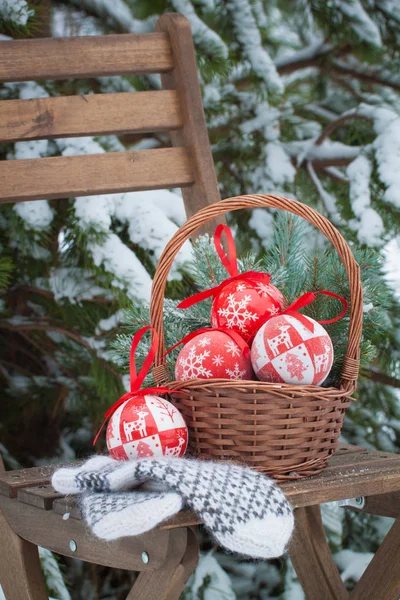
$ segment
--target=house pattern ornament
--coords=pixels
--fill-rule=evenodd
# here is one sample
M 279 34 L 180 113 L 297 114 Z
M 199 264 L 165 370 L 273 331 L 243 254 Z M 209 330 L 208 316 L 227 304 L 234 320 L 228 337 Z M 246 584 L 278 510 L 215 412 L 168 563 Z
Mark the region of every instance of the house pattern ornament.
M 295 316 L 284 314 L 273 317 L 260 328 L 254 339 L 251 350 L 251 358 L 254 371 L 256 375 L 261 381 L 307 385 L 321 385 L 329 374 L 333 361 L 333 347 L 330 337 L 322 325 L 309 317 L 302 315 L 302 320 L 306 319 L 313 327 L 309 328 Z
M 185 453 L 188 441 L 188 431 L 184 420 L 180 412 L 168 401 L 160 397 L 151 395 L 146 395 L 142 397 L 133 398 L 120 405 L 111 417 L 108 423 L 106 437 L 108 450 L 112 457 L 119 460 L 167 456 L 181 457 Z

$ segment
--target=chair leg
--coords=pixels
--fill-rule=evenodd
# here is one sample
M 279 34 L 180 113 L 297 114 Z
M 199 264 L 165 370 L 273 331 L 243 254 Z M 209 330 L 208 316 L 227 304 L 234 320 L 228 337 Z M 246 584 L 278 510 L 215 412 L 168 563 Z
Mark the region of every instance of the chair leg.
M 349 595 L 341 578 L 330 551 L 326 538 L 321 517 L 319 505 L 299 508 L 295 512 L 295 531 L 289 547 L 289 554 L 298 577 L 308 600 L 349 600 Z
M 38 547 L 19 537 L 10 527 L 3 514 L 0 511 L 0 583 L 6 600 L 48 600 L 45 583 L 43 577 L 38 552 Z
M 355 588 L 351 596 L 351 600 L 392 600 L 398 600 L 400 596 L 400 518 L 397 518 Z
M 172 566 L 167 565 L 154 571 L 144 571 L 140 573 L 126 600 L 178 600 L 190 576 L 196 568 L 199 557 L 199 549 L 197 539 L 195 534 L 192 529 L 187 528 L 187 546 L 184 554 L 179 564 Z

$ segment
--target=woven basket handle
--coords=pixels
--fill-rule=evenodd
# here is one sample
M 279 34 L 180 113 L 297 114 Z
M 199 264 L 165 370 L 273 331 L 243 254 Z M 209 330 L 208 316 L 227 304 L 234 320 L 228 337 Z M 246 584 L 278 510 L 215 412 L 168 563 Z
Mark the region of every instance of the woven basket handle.
M 345 267 L 349 279 L 351 308 L 349 330 L 348 344 L 341 375 L 341 383 L 347 390 L 354 389 L 359 371 L 360 338 L 362 330 L 363 307 L 362 289 L 360 277 L 360 269 L 346 241 L 336 228 L 324 217 L 306 204 L 280 196 L 256 194 L 233 197 L 208 206 L 202 209 L 194 215 L 176 232 L 167 245 L 160 258 L 153 281 L 150 308 L 150 314 L 151 324 L 157 332 L 159 337 L 159 345 L 155 361 L 154 375 L 157 380 L 165 379 L 164 359 L 165 347 L 163 320 L 164 297 L 168 274 L 175 258 L 182 245 L 188 240 L 197 229 L 209 221 L 228 212 L 246 208 L 275 208 L 284 210 L 304 218 L 319 229 L 334 246 Z

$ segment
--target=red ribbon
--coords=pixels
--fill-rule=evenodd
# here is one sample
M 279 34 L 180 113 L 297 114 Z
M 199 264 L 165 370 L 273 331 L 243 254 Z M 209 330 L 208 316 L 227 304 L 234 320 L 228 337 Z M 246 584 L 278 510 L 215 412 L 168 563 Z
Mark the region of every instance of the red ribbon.
M 216 250 L 220 258 L 222 263 L 230 275 L 227 279 L 217 286 L 193 295 L 180 302 L 176 308 L 186 309 L 210 297 L 214 297 L 222 291 L 224 287 L 233 281 L 240 280 L 255 282 L 261 281 L 268 284 L 270 280 L 270 274 L 251 271 L 241 274 L 238 273 L 236 250 L 232 234 L 230 228 L 224 224 L 220 224 L 216 229 L 214 236 L 214 242 Z M 221 238 L 223 231 L 226 234 L 228 246 L 228 254 L 225 253 L 221 244 Z
M 214 242 L 215 248 L 220 258 L 223 265 L 228 272 L 231 277 L 233 277 L 239 274 L 237 263 L 236 249 L 232 233 L 229 227 L 223 224 L 219 224 L 216 229 L 214 236 Z M 226 254 L 221 244 L 221 236 L 224 231 L 227 239 L 228 249 L 228 254 Z
M 162 394 L 171 392 L 168 387 L 153 387 L 139 390 L 145 378 L 148 373 L 156 354 L 159 339 L 156 331 L 150 326 L 145 326 L 136 333 L 133 338 L 130 353 L 130 391 L 126 393 L 115 403 L 107 410 L 104 416 L 104 420 L 94 439 L 93 446 L 95 445 L 104 426 L 107 421 L 117 409 L 122 404 L 131 398 L 143 396 L 147 394 Z M 136 373 L 135 356 L 135 351 L 142 337 L 148 330 L 152 330 L 152 343 L 148 354 L 138 374 Z
M 306 316 L 296 311 L 306 306 L 315 300 L 317 295 L 321 294 L 336 298 L 341 301 L 344 307 L 341 313 L 337 316 L 331 319 L 318 321 L 321 324 L 327 324 L 336 322 L 346 314 L 348 307 L 348 303 L 346 299 L 332 292 L 326 290 L 313 292 L 307 292 L 298 298 L 298 299 L 285 309 L 278 314 L 287 314 L 296 318 L 308 329 L 312 332 L 314 332 L 314 324 Z
M 192 332 L 187 335 L 178 342 L 168 349 L 164 356 L 168 354 L 177 347 L 182 344 L 186 343 L 195 337 L 203 333 L 208 333 L 213 331 L 217 331 L 225 333 L 234 341 L 236 342 L 239 347 L 242 351 L 242 354 L 246 357 L 250 354 L 250 349 L 248 345 L 245 341 L 237 332 L 221 327 L 215 328 L 202 328 L 194 332 Z

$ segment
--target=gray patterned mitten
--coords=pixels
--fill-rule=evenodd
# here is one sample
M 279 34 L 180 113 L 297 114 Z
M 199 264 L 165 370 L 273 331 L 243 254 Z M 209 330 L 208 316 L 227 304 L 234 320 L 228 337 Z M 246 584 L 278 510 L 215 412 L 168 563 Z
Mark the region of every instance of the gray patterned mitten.
M 52 476 L 55 489 L 64 493 L 93 492 L 115 492 L 129 489 L 147 480 L 164 484 L 170 492 L 178 494 L 188 506 L 200 517 L 219 543 L 228 550 L 256 558 L 272 558 L 282 555 L 293 531 L 293 513 L 283 493 L 271 480 L 247 467 L 243 467 L 226 462 L 216 462 L 179 458 L 143 459 L 139 461 L 123 462 L 104 457 L 98 457 L 108 461 L 97 468 L 93 462 L 77 469 L 60 469 Z M 168 496 L 168 491 L 159 492 Z M 86 514 L 86 519 L 90 526 L 90 520 Z M 131 494 L 134 501 L 135 494 Z

